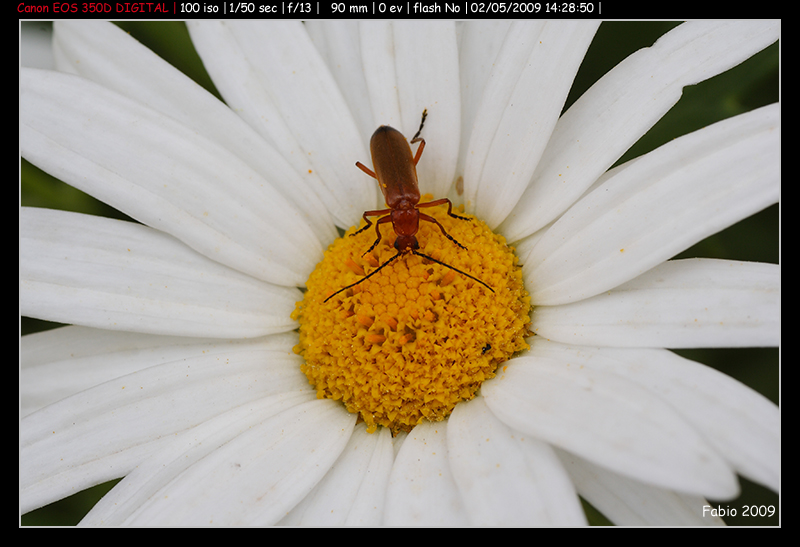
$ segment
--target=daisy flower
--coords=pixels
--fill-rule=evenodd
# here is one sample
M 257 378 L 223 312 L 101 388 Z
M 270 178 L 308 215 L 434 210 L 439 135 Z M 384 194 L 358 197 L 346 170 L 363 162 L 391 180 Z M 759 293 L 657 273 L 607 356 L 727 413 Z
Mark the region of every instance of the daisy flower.
M 711 259 L 673 259 L 681 250 L 779 201 L 780 115 L 775 103 L 688 133 L 630 161 L 618 161 L 693 85 L 733 67 L 779 39 L 778 22 L 690 22 L 679 25 L 650 46 L 626 57 L 561 114 L 573 80 L 598 28 L 596 22 L 436 22 L 189 22 L 191 38 L 224 104 L 110 22 L 58 22 L 52 40 L 57 71 L 21 69 L 19 148 L 29 162 L 119 210 L 138 223 L 35 207 L 20 212 L 20 314 L 73 325 L 23 337 L 21 345 L 20 504 L 23 513 L 105 481 L 124 477 L 81 521 L 88 525 L 263 525 L 268 524 L 585 525 L 580 496 L 617 524 L 719 524 L 708 500 L 731 500 L 739 494 L 738 474 L 778 492 L 780 481 L 779 407 L 738 381 L 665 348 L 778 346 L 780 287 L 778 265 Z M 385 241 L 362 255 L 376 235 L 371 228 L 351 238 L 363 212 L 385 208 L 377 183 L 354 167 L 356 159 L 369 164 L 369 138 L 378 125 L 390 125 L 410 139 L 428 112 L 422 135 L 427 145 L 417 165 L 421 193 L 455 202 L 454 218 L 442 206 L 422 209 L 439 223 L 421 222 L 416 237 L 426 258 L 406 253 L 373 276 L 393 255 L 394 229 L 378 224 Z

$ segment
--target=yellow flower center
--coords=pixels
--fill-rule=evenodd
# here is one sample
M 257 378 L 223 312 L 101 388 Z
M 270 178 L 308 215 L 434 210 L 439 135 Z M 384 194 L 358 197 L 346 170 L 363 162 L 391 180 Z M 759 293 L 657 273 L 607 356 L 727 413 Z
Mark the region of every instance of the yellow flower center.
M 523 286 L 521 268 L 512 248 L 482 222 L 470 216 L 468 221 L 448 217 L 445 207 L 425 208 L 425 213 L 436 218 L 467 251 L 447 239 L 436 225 L 421 220 L 417 236 L 420 252 L 485 282 L 494 292 L 469 277 L 410 252 L 403 254 L 370 278 L 338 294 L 333 293 L 366 277 L 397 254 L 394 245 L 395 235 L 390 223 L 381 225 L 382 241 L 369 255 L 362 256 L 377 237 L 373 227 L 351 238 L 355 226 L 332 244 L 308 280 L 306 294 L 291 316 L 300 323 L 298 353 L 306 359 L 302 369 L 320 397 L 341 400 L 349 412 L 358 413 L 372 433 L 381 424 L 394 432 L 408 431 L 425 419 L 436 421 L 446 419 L 457 403 L 474 397 L 482 382 L 494 376 L 497 365 L 528 346 L 523 338 L 528 334 L 530 299 Z

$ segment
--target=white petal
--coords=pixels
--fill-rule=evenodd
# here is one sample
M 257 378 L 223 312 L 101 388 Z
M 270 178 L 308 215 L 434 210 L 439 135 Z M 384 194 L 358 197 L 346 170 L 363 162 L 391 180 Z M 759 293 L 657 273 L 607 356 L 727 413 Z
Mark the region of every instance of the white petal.
M 398 21 L 386 24 L 360 23 L 361 47 L 366 80 L 376 124 L 390 125 L 404 134 L 409 141 L 419 128 L 423 108 L 429 110 L 422 136 L 426 141 L 426 147 L 417 168 L 421 193 L 431 193 L 434 197 L 446 195 L 453 182 L 459 146 L 461 111 L 456 35 L 454 23 L 450 21 Z
M 80 523 L 85 526 L 114 526 L 124 524 L 157 493 L 183 472 L 204 457 L 218 449 L 223 444 L 253 427 L 292 407 L 315 399 L 313 392 L 307 390 L 287 392 L 243 404 L 200 424 L 188 431 L 174 436 L 151 456 L 145 459 L 96 504 Z
M 358 29 L 361 48 L 362 61 L 367 93 L 373 121 L 377 124 L 388 124 L 403 132 L 407 130 L 402 125 L 395 66 L 393 26 L 390 21 L 379 21 L 359 24 Z
M 394 456 L 390 431 L 386 427 L 373 434 L 367 433 L 365 426 L 356 427 L 347 446 L 329 472 L 317 485 L 314 490 L 285 517 L 277 524 L 282 525 L 338 526 L 346 525 L 377 526 L 381 524 L 383 516 L 383 507 Z
M 423 108 L 427 108 L 428 115 L 422 135 L 426 141 L 426 148 L 417 167 L 421 192 L 444 197 L 453 183 L 461 133 L 461 115 L 460 86 L 455 24 L 450 21 L 398 21 L 393 23 L 394 29 L 397 79 L 400 93 L 400 106 L 407 137 L 411 137 L 416 131 Z
M 295 171 L 284 158 L 226 105 L 115 25 L 105 21 L 56 21 L 54 25 L 54 46 L 65 63 L 76 73 L 171 117 L 229 151 L 255 170 L 293 204 L 323 243 L 327 246 L 337 236 L 329 214 L 321 201 L 303 179 L 310 177 L 307 170 Z
M 452 472 L 472 525 L 485 526 L 524 526 L 541 525 L 552 526 L 585 525 L 586 519 L 573 485 L 556 455 L 548 445 L 531 437 L 510 429 L 491 414 L 481 396 L 469 401 L 458 404 L 448 420 L 447 441 Z
M 231 153 L 170 118 L 82 78 L 60 73 L 23 69 L 21 75 L 20 112 L 20 145 L 23 156 L 46 171 L 76 187 L 89 193 L 148 225 L 172 234 L 206 256 L 258 278 L 284 285 L 301 286 L 321 255 L 322 247 L 300 213 L 254 171 Z
M 468 25 L 462 36 L 462 45 L 474 52 L 476 59 L 462 57 L 461 61 L 464 72 L 461 86 L 470 86 L 461 92 L 465 94 L 463 138 L 460 154 L 459 175 L 463 177 L 462 186 L 467 207 L 474 208 L 481 173 L 493 146 L 494 133 L 507 111 L 515 83 L 525 69 L 546 23 L 541 21 L 508 22 L 504 25 L 497 23 L 491 27 L 480 21 Z M 517 129 L 520 134 L 531 131 L 529 120 L 521 120 L 526 127 Z M 515 179 L 511 181 L 503 181 L 503 185 L 512 181 L 521 186 L 529 182 Z M 547 58 L 540 58 L 540 63 L 546 62 Z M 463 55 L 467 55 L 467 50 L 462 50 Z
M 669 261 L 610 291 L 576 303 L 553 306 L 538 306 L 533 310 L 531 330 L 544 338 L 567 343 L 612 347 L 664 347 L 675 348 L 777 346 L 780 340 L 780 270 L 779 265 L 706 259 L 686 259 Z
M 511 427 L 574 453 L 601 466 L 649 484 L 720 499 L 730 499 L 739 493 L 735 475 L 726 463 L 671 406 L 652 396 L 651 392 L 620 376 L 589 368 L 583 368 L 550 357 L 517 357 L 498 377 L 483 384 L 482 393 L 493 413 Z
M 285 349 L 277 350 L 268 342 L 255 341 L 248 343 L 220 343 L 210 346 L 200 355 L 188 347 L 186 357 L 157 365 L 109 381 L 62 400 L 24 418 L 20 425 L 20 497 L 24 512 L 96 484 L 126 475 L 145 458 L 169 443 L 175 434 L 190 429 L 211 418 L 244 403 L 282 392 L 311 389 L 299 369 L 302 359 Z
M 524 276 L 533 304 L 552 305 L 578 301 L 611 289 L 637 276 L 708 236 L 778 201 L 780 181 L 780 130 L 779 109 L 777 104 L 728 119 L 679 138 L 636 160 L 632 165 L 615 171 L 616 175 L 585 196 L 561 217 L 538 242 L 524 262 Z
M 463 181 L 464 165 L 470 140 L 469 133 L 472 129 L 475 118 L 479 110 L 482 95 L 499 51 L 503 44 L 512 22 L 507 20 L 483 20 L 463 22 L 459 45 L 459 70 L 461 85 L 462 123 L 462 135 L 456 176 L 461 176 Z
M 703 506 L 709 503 L 700 496 L 683 494 L 651 486 L 631 479 L 595 465 L 572 454 L 561 450 L 556 451 L 574 481 L 580 495 L 617 525 L 636 526 L 656 525 L 661 526 L 720 526 L 725 524 L 721 518 L 703 512 Z
M 158 364 L 201 355 L 220 345 L 227 347 L 222 341 L 184 337 L 159 336 L 73 326 L 69 326 L 24 336 L 20 340 L 20 390 L 21 415 L 25 416 L 48 405 L 89 388 Z M 263 338 L 260 342 L 264 347 L 289 352 L 297 342 L 297 335 L 292 332 Z
M 778 39 L 781 23 L 774 21 L 693 21 L 682 24 L 659 39 L 652 47 L 638 50 L 604 76 L 579 98 L 559 120 L 528 188 L 500 230 L 512 241 L 532 233 L 556 218 L 579 198 L 584 191 L 679 100 L 684 86 L 695 84 L 733 67 Z
M 32 317 L 101 328 L 158 334 L 216 337 L 253 337 L 290 330 L 296 325 L 289 316 L 302 294 L 296 289 L 272 285 L 239 273 L 198 254 L 170 236 L 138 224 L 81 214 L 34 208 L 22 208 L 20 215 L 20 313 Z
M 131 479 L 120 482 L 121 510 L 111 506 L 111 499 L 101 511 L 89 513 L 87 523 L 103 523 L 107 517 L 114 523 L 124 518 L 123 524 L 218 526 L 272 524 L 305 496 L 328 470 L 346 444 L 356 418 L 332 401 L 308 400 L 291 393 L 283 397 L 264 400 L 240 407 L 177 438 L 165 449 L 143 464 L 143 472 L 135 471 Z
M 368 157 L 364 144 L 343 97 L 319 53 L 315 48 L 301 22 L 275 21 L 190 21 L 188 25 L 192 39 L 209 73 L 228 104 L 302 173 L 313 170 L 317 176 L 306 179 L 329 210 L 338 226 L 347 227 L 356 224 L 363 211 L 375 207 L 376 184 L 354 166 L 355 161 Z
M 386 431 L 381 431 L 379 441 L 371 459 L 364 478 L 360 486 L 358 494 L 348 516 L 346 524 L 362 526 L 382 523 L 389 479 L 395 456 L 396 455 L 390 434 Z
M 393 467 L 386 497 L 384 524 L 392 526 L 463 526 L 469 524 L 458 488 L 455 483 L 450 467 L 446 437 L 447 422 L 433 422 L 424 421 L 412 430 L 403 442 Z
M 307 20 L 304 25 L 315 46 L 325 60 L 342 93 L 359 128 L 364 143 L 369 142 L 370 137 L 378 126 L 373 117 L 362 61 L 361 43 L 359 27 L 359 22 L 351 20 L 337 20 L 331 21 Z
M 503 221 L 527 186 L 555 125 L 575 74 L 600 22 L 573 22 L 557 21 L 540 25 L 533 23 L 514 23 L 510 29 L 485 88 L 473 127 L 468 131 L 471 136 L 464 174 L 465 203 L 493 229 Z
M 513 242 L 513 246 L 518 257 L 528 257 L 541 238 L 545 235 L 552 225 L 551 224 L 520 240 Z
M 739 473 L 776 491 L 780 491 L 780 416 L 778 407 L 763 396 L 734 379 L 707 366 L 685 359 L 666 350 L 569 347 L 537 339 L 531 349 L 532 355 L 555 357 L 577 366 L 585 366 L 623 376 L 649 390 L 674 407 Z

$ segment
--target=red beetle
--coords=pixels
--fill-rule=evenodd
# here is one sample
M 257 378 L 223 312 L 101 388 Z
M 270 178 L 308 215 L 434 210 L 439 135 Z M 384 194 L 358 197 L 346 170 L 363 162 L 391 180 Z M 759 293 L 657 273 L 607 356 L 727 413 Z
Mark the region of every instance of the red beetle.
M 377 180 L 389 208 L 364 212 L 363 217 L 367 225 L 350 235 L 354 236 L 374 225 L 369 217 L 381 216 L 375 223 L 377 238 L 364 255 L 372 251 L 382 239 L 380 225 L 391 222 L 397 236 L 394 245 L 398 253 L 376 269 L 357 282 L 343 288 L 326 298 L 324 302 L 343 291 L 357 285 L 374 275 L 403 254 L 412 253 L 453 270 L 480 283 L 493 292 L 492 288 L 482 281 L 454 267 L 433 258 L 418 251 L 419 245 L 416 237 L 420 219 L 436 224 L 447 238 L 462 249 L 467 249 L 453 238 L 435 218 L 420 212 L 420 208 L 448 204 L 448 215 L 457 219 L 468 221 L 470 219 L 452 214 L 452 203 L 448 198 L 444 198 L 420 204 L 420 196 L 416 168 L 425 147 L 425 140 L 419 137 L 427 116 L 427 110 L 424 109 L 419 129 L 410 142 L 412 144 L 419 142 L 416 154 L 412 154 L 411 148 L 402 133 L 389 126 L 380 126 L 371 136 L 370 147 L 374 171 L 357 161 L 356 166 L 370 176 Z
M 448 203 L 448 216 L 462 220 L 470 220 L 452 213 L 452 202 L 446 198 L 420 204 L 420 196 L 416 168 L 426 144 L 424 139 L 419 136 L 427 116 L 427 110 L 424 109 L 419 129 L 410 143 L 420 143 L 414 156 L 403 134 L 388 125 L 380 126 L 371 137 L 370 147 L 374 168 L 374 172 L 361 163 L 356 161 L 356 166 L 370 176 L 376 178 L 389 208 L 364 212 L 363 217 L 367 225 L 351 235 L 355 235 L 369 228 L 374 223 L 367 217 L 382 216 L 376 223 L 377 239 L 364 254 L 369 253 L 381 240 L 380 224 L 391 222 L 397 237 L 394 245 L 399 252 L 419 249 L 419 245 L 416 238 L 420 219 L 436 224 L 446 237 L 461 248 L 467 249 L 453 238 L 437 220 L 419 211 L 419 207 L 432 207 Z

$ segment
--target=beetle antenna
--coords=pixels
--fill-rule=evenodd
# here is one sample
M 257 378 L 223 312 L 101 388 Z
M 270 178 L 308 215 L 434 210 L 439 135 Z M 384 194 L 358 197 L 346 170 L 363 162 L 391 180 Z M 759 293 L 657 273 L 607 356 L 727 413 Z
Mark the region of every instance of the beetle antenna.
M 383 264 L 373 271 L 358 281 L 340 289 L 325 299 L 322 303 L 326 303 L 331 299 L 338 294 L 363 282 L 375 275 L 392 262 L 405 253 L 400 251 Z M 481 284 L 487 288 L 493 293 L 495 292 L 489 285 L 477 278 L 463 271 L 448 264 L 438 260 L 430 256 L 412 249 L 410 252 L 423 258 L 446 267 Z
M 469 274 L 450 265 L 424 254 L 412 249 L 411 252 L 416 255 L 422 257 L 438 264 L 442 265 L 463 275 L 481 284 L 487 288 L 493 293 L 495 292 L 489 285 L 477 278 Z
M 363 282 L 379 272 L 385 267 L 396 259 L 404 253 L 399 252 L 388 260 L 382 265 L 358 281 L 339 290 L 334 293 L 325 299 L 322 303 L 325 303 L 332 298 L 338 294 Z

